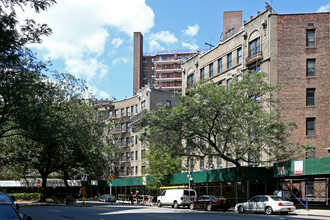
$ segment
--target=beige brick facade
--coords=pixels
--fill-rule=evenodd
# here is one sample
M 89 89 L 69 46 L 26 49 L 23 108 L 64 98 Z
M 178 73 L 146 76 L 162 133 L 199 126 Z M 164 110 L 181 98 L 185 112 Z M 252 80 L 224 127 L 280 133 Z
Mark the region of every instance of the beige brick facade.
M 188 94 L 193 84 L 202 79 L 217 82 L 225 85 L 233 78 L 239 76 L 242 71 L 251 69 L 268 73 L 268 81 L 272 84 L 282 84 L 281 88 L 276 95 L 284 106 L 281 111 L 283 121 L 296 121 L 298 128 L 291 136 L 291 140 L 300 143 L 311 143 L 317 147 L 315 154 L 308 156 L 321 157 L 328 156 L 330 136 L 330 65 L 330 44 L 329 27 L 330 22 L 329 13 L 287 14 L 280 15 L 274 12 L 269 6 L 265 11 L 259 12 L 248 21 L 244 21 L 242 28 L 234 35 L 207 52 L 197 54 L 183 64 L 183 94 Z M 306 77 L 307 59 L 315 60 L 316 75 L 312 77 Z M 315 89 L 315 106 L 306 106 L 306 89 Z M 307 29 L 315 30 L 315 47 L 306 47 Z M 315 135 L 306 135 L 307 130 L 306 123 L 307 118 L 315 118 Z M 256 46 L 255 51 L 251 50 L 257 38 L 260 42 L 255 43 L 261 47 Z M 242 47 L 242 58 L 238 60 L 238 51 Z M 231 66 L 227 66 L 228 60 L 231 56 Z M 213 64 L 213 75 L 209 72 Z M 213 164 L 218 164 L 213 157 Z M 198 162 L 195 168 L 199 171 Z M 222 68 L 218 67 L 222 61 Z M 223 168 L 228 166 L 222 163 Z
M 109 101 L 109 108 L 102 108 L 105 113 L 114 123 L 114 129 L 113 133 L 116 143 L 122 150 L 119 163 L 113 164 L 112 171 L 113 175 L 117 178 L 143 176 L 143 170 L 147 162 L 144 158 L 144 154 L 148 151 L 148 147 L 142 144 L 139 138 L 140 132 L 136 129 L 141 127 L 141 117 L 143 112 L 156 109 L 159 103 L 172 105 L 176 106 L 176 102 L 173 98 L 173 93 L 166 91 L 157 89 L 153 89 L 148 86 L 139 90 L 136 95 L 126 99 L 117 101 Z

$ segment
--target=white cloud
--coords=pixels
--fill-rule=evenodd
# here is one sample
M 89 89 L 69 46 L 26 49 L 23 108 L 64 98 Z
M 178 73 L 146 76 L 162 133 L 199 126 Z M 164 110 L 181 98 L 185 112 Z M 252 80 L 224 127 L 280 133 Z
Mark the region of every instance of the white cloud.
M 108 66 L 105 65 L 101 63 L 101 62 L 94 58 L 83 59 L 77 58 L 69 58 L 71 59 L 66 59 L 65 64 L 66 66 L 65 70 L 70 73 L 75 75 L 80 78 L 86 78 L 87 81 L 91 80 L 97 76 L 98 79 L 102 79 L 106 74 L 108 71 Z
M 104 99 L 109 99 L 110 95 L 105 91 L 99 89 L 98 87 L 90 85 L 86 85 L 88 86 L 88 91 L 92 94 L 99 98 Z
M 316 11 L 319 12 L 329 12 L 330 8 L 329 10 L 329 3 L 326 5 L 324 5 L 320 6 L 320 8 Z
M 194 42 L 190 43 L 184 42 L 182 42 L 182 47 L 188 48 L 194 50 L 194 49 L 198 49 L 199 48 L 198 45 Z
M 112 39 L 111 44 L 115 47 L 113 48 L 117 48 L 121 46 L 123 42 L 123 40 L 119 38 L 116 38 Z
M 160 43 L 164 43 L 167 45 L 173 44 L 178 42 L 178 39 L 175 37 L 176 36 L 168 31 L 160 31 L 160 32 L 152 34 L 148 37 L 149 45 L 151 51 L 159 50 L 163 50 L 165 48 L 163 47 L 162 47 Z
M 188 24 L 187 29 L 183 30 L 182 31 L 183 34 L 188 36 L 193 37 L 197 35 L 199 31 L 199 26 L 198 24 L 194 24 L 196 25 L 190 26 Z
M 31 10 L 26 10 L 19 13 L 20 19 L 33 18 L 39 23 L 45 23 L 53 29 L 53 34 L 49 37 L 45 37 L 42 44 L 32 46 L 38 50 L 38 53 L 43 55 L 46 59 L 50 58 L 53 60 L 60 59 L 65 61 L 67 71 L 80 77 L 89 79 L 96 78 L 100 78 L 105 74 L 106 66 L 97 60 L 104 54 L 106 44 L 111 33 L 108 32 L 114 28 L 132 39 L 134 31 L 147 32 L 154 26 L 154 14 L 151 8 L 146 4 L 145 0 L 82 0 L 57 0 L 57 4 L 51 7 L 47 11 L 36 14 Z M 124 41 L 119 38 L 115 38 L 110 42 L 115 48 L 119 47 Z
M 112 65 L 118 65 L 120 63 L 125 63 L 123 64 L 128 63 L 129 59 L 125 57 L 120 57 L 118 58 L 117 58 L 112 61 Z

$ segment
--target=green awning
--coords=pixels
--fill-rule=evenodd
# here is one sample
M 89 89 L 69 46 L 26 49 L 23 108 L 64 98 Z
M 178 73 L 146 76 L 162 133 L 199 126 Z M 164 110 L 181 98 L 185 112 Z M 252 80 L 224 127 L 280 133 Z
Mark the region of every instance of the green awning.
M 222 182 L 232 182 L 241 181 L 237 167 L 231 168 L 219 169 L 199 171 L 191 173 L 193 179 L 191 183 L 199 183 Z M 258 167 L 243 167 L 245 174 L 246 180 L 252 181 L 257 180 L 261 181 L 266 180 L 273 180 L 273 172 L 272 168 Z M 153 179 L 152 177 L 148 177 L 144 179 L 140 177 L 133 178 L 117 179 L 112 180 L 112 186 L 132 186 L 145 185 L 150 184 Z M 188 172 L 183 173 L 179 173 L 168 176 L 168 180 L 170 185 L 189 184 Z
M 301 160 L 287 161 L 279 163 L 274 163 L 273 176 L 276 178 L 293 177 L 316 176 L 321 175 L 319 176 L 330 175 L 330 157 L 324 157 L 322 158 L 316 158 Z

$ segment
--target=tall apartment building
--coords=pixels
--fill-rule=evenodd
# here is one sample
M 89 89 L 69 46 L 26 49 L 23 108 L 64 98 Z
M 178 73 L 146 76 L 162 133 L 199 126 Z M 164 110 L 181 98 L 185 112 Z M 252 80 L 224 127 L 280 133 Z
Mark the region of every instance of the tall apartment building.
M 176 92 L 181 94 L 182 88 L 182 78 L 181 63 L 189 58 L 201 50 L 176 50 L 160 51 L 152 53 L 143 53 L 143 35 L 139 32 L 134 32 L 134 53 L 133 84 L 133 94 L 135 95 L 139 89 L 145 86 L 150 84 L 152 87 L 162 89 L 168 91 Z
M 138 137 L 142 130 L 136 128 L 141 128 L 141 116 L 146 111 L 157 109 L 159 103 L 176 106 L 176 102 L 173 98 L 173 93 L 163 90 L 156 89 L 146 86 L 138 91 L 137 94 L 129 98 L 117 101 L 102 101 L 104 107 L 102 110 L 113 122 L 115 127 L 113 133 L 117 144 L 121 149 L 120 157 L 119 163 L 113 164 L 113 175 L 117 178 L 142 176 L 146 163 L 144 155 L 148 149 L 148 147 L 142 144 Z
M 267 6 L 266 9 L 244 23 L 239 31 L 227 39 L 218 43 L 216 47 L 204 53 L 200 53 L 183 63 L 183 94 L 187 94 L 195 82 L 202 79 L 211 80 L 219 84 L 228 85 L 234 78 L 239 78 L 242 73 L 247 70 L 261 71 L 269 74 L 267 81 L 271 84 L 281 84 L 282 88 L 277 91 L 277 97 L 284 106 L 281 111 L 281 121 L 296 121 L 299 128 L 292 133 L 291 140 L 302 144 L 310 143 L 316 147 L 315 151 L 307 154 L 305 158 L 322 157 L 329 157 L 330 125 L 330 49 L 330 19 L 329 13 L 276 14 L 271 7 Z M 231 164 L 225 164 L 213 158 L 207 160 L 217 164 L 216 168 L 227 167 Z M 194 168 L 204 168 L 204 160 Z

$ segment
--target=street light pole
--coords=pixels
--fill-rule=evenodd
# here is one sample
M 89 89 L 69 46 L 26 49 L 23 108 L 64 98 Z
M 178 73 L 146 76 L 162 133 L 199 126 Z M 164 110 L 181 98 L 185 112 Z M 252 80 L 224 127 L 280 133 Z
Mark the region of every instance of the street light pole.
M 191 160 L 190 155 L 188 160 L 189 172 L 189 176 L 188 174 L 189 182 L 189 189 L 191 189 Z
M 112 180 L 110 179 L 109 180 L 110 194 L 111 196 L 112 194 Z M 113 176 L 111 174 L 111 170 L 110 173 L 110 177 Z

